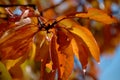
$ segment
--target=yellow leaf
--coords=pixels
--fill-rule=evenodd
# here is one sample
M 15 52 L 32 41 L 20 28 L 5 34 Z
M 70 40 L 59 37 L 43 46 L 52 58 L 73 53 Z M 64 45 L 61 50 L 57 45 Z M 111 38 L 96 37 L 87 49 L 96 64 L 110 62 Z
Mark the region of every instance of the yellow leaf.
M 4 61 L 5 64 L 8 71 L 11 67 L 16 66 L 14 65 L 22 59 L 22 57 L 19 58 L 15 60 L 8 60 Z
M 99 62 L 100 52 L 99 48 L 96 42 L 96 41 L 90 31 L 83 27 L 82 27 L 73 21 L 70 23 L 73 23 L 73 25 L 72 29 L 69 29 L 69 31 L 75 34 L 80 37 L 87 46 L 91 54 L 95 59 L 95 60 Z
M 32 22 L 31 20 L 32 24 L 36 24 L 34 25 L 38 24 L 38 19 L 35 17 L 31 17 Z
M 30 60 L 34 60 L 36 52 L 36 47 L 35 43 L 32 43 L 32 48 L 30 52 Z
M 71 19 L 65 19 L 61 21 L 60 21 L 59 25 L 63 27 L 70 28 L 72 27 Z
M 72 39 L 71 44 L 73 48 L 73 51 L 76 57 L 79 59 L 79 48 L 76 41 L 74 40 L 76 39 Z

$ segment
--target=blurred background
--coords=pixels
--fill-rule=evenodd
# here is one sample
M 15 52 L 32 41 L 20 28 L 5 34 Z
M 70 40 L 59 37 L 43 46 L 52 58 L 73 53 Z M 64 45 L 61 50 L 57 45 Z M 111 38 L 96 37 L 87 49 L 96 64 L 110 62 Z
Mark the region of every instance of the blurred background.
M 91 59 L 89 62 L 88 67 L 86 70 L 85 76 L 81 69 L 81 66 L 77 59 L 75 57 L 75 64 L 73 72 L 69 80 L 108 80 L 120 80 L 120 62 L 119 64 L 120 58 L 120 0 L 0 0 L 0 23 L 4 22 L 7 16 L 5 11 L 4 10 L 4 6 L 2 5 L 29 5 L 34 4 L 35 9 L 38 9 L 41 14 L 44 17 L 48 19 L 56 18 L 57 17 L 61 15 L 64 15 L 69 14 L 75 12 L 86 12 L 87 8 L 93 7 L 99 9 L 103 10 L 109 14 L 110 16 L 114 16 L 118 21 L 118 23 L 114 24 L 106 25 L 92 20 L 84 19 L 77 19 L 77 20 L 80 24 L 80 25 L 84 26 L 90 30 L 93 34 L 99 45 L 101 52 L 101 59 L 100 64 L 96 63 L 95 61 Z M 36 76 L 38 75 L 34 74 L 31 80 L 37 80 Z M 20 10 L 16 10 L 15 13 L 18 13 L 19 11 Z M 29 67 L 28 68 L 29 70 Z

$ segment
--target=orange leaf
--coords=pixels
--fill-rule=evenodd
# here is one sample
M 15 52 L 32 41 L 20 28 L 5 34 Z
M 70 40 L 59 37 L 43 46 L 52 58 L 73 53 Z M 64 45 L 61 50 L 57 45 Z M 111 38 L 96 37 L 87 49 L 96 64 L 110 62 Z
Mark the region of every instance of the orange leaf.
M 43 61 L 45 58 L 49 53 L 49 43 L 46 38 L 47 33 L 45 32 L 47 31 L 40 31 L 36 34 L 35 38 L 35 42 L 37 47 L 36 46 L 36 51 L 35 60 L 38 61 Z
M 70 75 L 72 72 L 74 64 L 74 56 L 73 51 L 71 43 L 63 52 L 63 54 L 67 55 L 66 56 L 65 65 L 63 66 L 65 71 L 64 72 L 62 78 L 62 80 L 67 80 Z M 61 52 L 62 52 L 62 51 L 61 50 Z
M 56 48 L 57 44 L 56 43 L 56 37 L 57 36 L 53 35 L 50 43 L 50 51 L 53 64 L 52 68 L 54 69 L 52 70 L 57 70 L 59 65 L 58 56 Z
M 52 38 L 51 43 L 51 54 L 53 63 L 53 67 L 54 69 L 58 69 L 58 78 L 64 80 L 68 79 L 68 78 L 70 75 L 73 69 L 74 58 L 73 49 L 72 51 L 72 46 L 70 45 L 71 41 L 71 39 L 69 43 L 65 42 L 67 41 L 66 36 L 67 36 L 68 39 L 68 34 L 65 29 L 65 32 L 64 29 L 60 29 L 62 28 L 58 29 L 57 34 L 57 36 L 54 35 Z M 62 34 L 60 36 L 60 34 L 62 30 Z M 63 47 L 65 48 L 60 48 Z M 58 45 L 57 43 L 58 41 Z M 63 34 L 65 35 L 62 35 Z
M 73 23 L 73 25 L 72 29 L 69 29 L 69 31 L 77 35 L 78 37 L 79 35 L 79 39 L 80 37 L 82 41 L 83 39 L 83 41 L 87 46 L 91 54 L 95 59 L 95 60 L 99 62 L 99 58 L 100 52 L 99 48 L 93 36 L 90 31 L 83 27 L 82 27 L 73 21 L 70 23 Z
M 102 10 L 100 10 L 93 8 L 89 8 L 88 11 L 88 13 L 79 13 L 74 16 L 87 18 L 91 19 L 101 22 L 105 24 L 110 24 L 118 22 L 117 21 L 115 18 L 111 17 L 106 13 Z
M 100 51 L 95 39 L 94 38 L 90 31 L 76 23 L 75 21 L 71 20 L 67 20 L 67 24 L 68 22 L 70 27 L 71 26 L 72 27 L 67 29 L 70 31 L 70 32 L 75 34 L 81 38 L 82 41 L 83 39 L 83 41 L 87 46 L 87 47 L 89 50 L 91 54 L 95 59 L 95 60 L 99 62 L 99 59 Z M 68 25 L 64 23 L 59 23 L 65 25 L 66 28 Z
M 29 49 L 31 49 L 32 43 L 32 39 L 34 35 L 38 30 L 38 27 L 33 25 L 28 25 L 30 26 L 26 25 L 28 26 L 24 26 L 21 28 L 12 32 L 12 31 L 8 34 L 3 36 L 3 37 L 0 38 L 0 46 L 1 44 L 0 49 L 1 59 L 15 59 L 19 57 L 24 55 L 25 56 L 27 55 L 24 53 L 28 53 Z
M 40 80 L 44 80 L 42 79 L 47 80 L 54 80 L 55 76 L 55 72 L 56 73 L 53 69 L 52 64 L 54 62 L 51 62 L 51 57 L 49 51 L 50 44 L 48 40 L 46 39 L 46 35 L 49 34 L 45 31 L 40 31 L 40 33 L 39 31 L 35 37 L 36 40 L 35 41 L 37 48 L 36 46 L 36 51 L 35 60 L 40 62 L 41 63 L 40 66 L 41 69 L 40 74 Z
M 74 53 L 76 56 L 80 61 L 83 69 L 85 69 L 88 63 L 88 57 L 89 55 L 88 54 L 90 53 L 87 46 L 80 37 L 75 34 L 72 34 L 74 38 L 73 40 L 72 38 L 72 44 Z

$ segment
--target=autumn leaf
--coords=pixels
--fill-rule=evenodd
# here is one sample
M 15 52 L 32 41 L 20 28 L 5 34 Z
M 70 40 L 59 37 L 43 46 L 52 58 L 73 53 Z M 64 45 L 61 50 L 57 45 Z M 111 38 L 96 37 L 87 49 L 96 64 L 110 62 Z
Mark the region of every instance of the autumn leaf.
M 5 60 L 1 62 L 4 63 L 6 67 L 6 68 L 9 72 L 13 80 L 14 79 L 22 79 L 23 77 L 23 73 L 21 68 L 21 64 L 25 61 L 26 57 L 23 56 L 18 58 L 14 60 L 9 59 L 11 60 Z M 17 74 L 16 75 L 16 73 L 17 73 Z
M 36 46 L 36 50 L 35 61 L 40 62 L 40 79 L 43 80 L 53 80 L 55 76 L 55 73 L 52 69 L 52 64 L 50 56 L 49 49 L 50 43 L 48 39 L 48 36 L 46 35 L 50 34 L 45 31 L 39 31 L 35 36 L 35 43 L 37 47 Z
M 93 36 L 91 32 L 87 29 L 81 26 L 74 21 L 72 20 L 64 20 L 68 22 L 67 23 L 66 25 L 64 21 L 64 23 L 60 22 L 60 25 L 63 25 L 65 27 L 69 26 L 72 28 L 68 28 L 68 32 L 69 30 L 72 34 L 70 35 L 74 34 L 80 37 L 79 38 L 74 39 L 77 40 L 77 44 L 79 39 L 81 42 L 81 39 L 83 43 L 84 41 L 84 48 L 86 43 L 86 46 L 95 60 L 98 62 L 99 62 L 100 51 L 96 41 Z
M 83 41 L 82 39 L 81 41 L 81 38 L 75 34 L 70 34 L 73 35 L 74 39 L 73 38 L 71 43 L 73 48 L 74 55 L 75 54 L 78 59 L 79 61 L 80 59 L 81 64 L 83 69 L 86 69 L 88 62 L 89 53 L 90 53 L 87 46 Z
M 85 44 L 86 44 L 91 54 L 95 59 L 95 60 L 99 62 L 99 58 L 100 52 L 99 48 L 93 36 L 90 32 L 90 31 L 87 30 L 87 29 L 76 24 L 74 24 L 74 26 L 71 30 L 70 28 L 70 32 L 71 32 L 77 35 L 77 37 L 78 35 L 80 39 L 81 38 Z
M 71 43 L 63 52 L 63 54 L 67 55 L 66 56 L 65 65 L 63 66 L 65 71 L 64 72 L 62 78 L 62 80 L 67 80 L 72 72 L 74 64 L 74 55 Z
M 59 45 L 59 50 L 61 50 L 61 51 L 69 46 L 70 43 L 72 38 L 71 34 L 66 30 L 67 29 L 57 27 L 56 32 L 57 38 L 57 42 Z
M 59 29 L 55 32 L 57 33 L 56 37 L 55 34 L 52 38 L 51 43 L 51 53 L 53 64 L 53 70 L 57 70 L 58 68 L 58 79 L 60 79 L 64 80 L 68 79 L 68 78 L 72 71 L 73 67 L 74 59 L 74 55 L 73 51 L 72 46 L 70 43 L 71 43 L 71 39 L 69 43 L 69 44 L 66 42 L 68 37 L 68 39 L 70 38 L 66 35 L 69 35 L 68 32 L 64 31 L 64 29 Z M 60 36 L 62 35 L 57 35 L 61 33 L 58 32 L 61 32 L 62 30 L 64 35 Z M 63 40 L 61 42 L 57 40 Z M 64 48 L 61 48 L 62 47 Z
M 114 17 L 110 17 L 107 13 L 102 10 L 94 9 L 96 8 L 89 8 L 87 13 L 78 13 L 74 16 L 79 17 L 88 18 L 93 20 L 101 22 L 105 24 L 110 24 L 118 22 L 117 21 Z
M 0 23 L 0 38 L 6 30 L 8 25 L 8 23 L 7 22 L 4 22 Z
M 21 68 L 21 64 L 25 61 L 26 58 L 23 58 L 23 57 L 16 63 L 14 63 L 16 64 L 9 69 L 9 73 L 10 73 L 13 79 L 19 79 L 17 80 L 23 79 L 23 73 Z M 17 73 L 17 74 L 16 75 L 16 73 Z
M 35 41 L 34 41 L 36 46 L 38 46 L 36 48 L 35 61 L 42 61 L 40 62 L 44 61 L 44 60 L 49 53 L 49 43 L 46 38 L 47 33 L 45 32 L 47 31 L 39 31 L 35 36 Z
M 32 43 L 32 39 L 35 33 L 37 32 L 38 28 L 37 26 L 33 25 L 27 25 L 19 29 L 14 31 L 14 29 L 12 33 L 12 30 L 9 34 L 5 35 L 3 36 L 5 37 L 0 38 L 0 46 L 1 44 L 0 49 L 1 59 L 17 59 L 19 57 L 24 55 L 25 56 L 27 55 L 23 53 L 28 53 L 29 49 L 31 49 Z
M 0 61 L 0 74 L 1 72 L 0 79 L 3 80 L 8 80 L 6 79 L 12 80 L 12 78 L 7 70 L 5 65 Z

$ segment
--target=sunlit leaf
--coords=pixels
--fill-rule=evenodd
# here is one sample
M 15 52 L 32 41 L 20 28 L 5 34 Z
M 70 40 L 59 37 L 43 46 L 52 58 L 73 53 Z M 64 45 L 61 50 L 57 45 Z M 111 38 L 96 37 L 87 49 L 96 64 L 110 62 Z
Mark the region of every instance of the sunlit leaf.
M 118 21 L 113 17 L 111 17 L 106 13 L 102 10 L 100 10 L 93 8 L 89 8 L 88 11 L 88 13 L 79 13 L 75 15 L 78 17 L 82 17 L 91 19 L 97 21 L 101 22 L 105 24 L 109 24 L 116 23 Z
M 70 26 L 73 28 L 68 28 L 68 30 L 72 33 L 77 34 L 75 35 L 80 36 L 78 37 L 82 39 L 81 40 L 85 43 L 91 54 L 95 59 L 95 60 L 99 62 L 99 56 L 100 58 L 99 54 L 100 56 L 100 51 L 95 39 L 94 38 L 90 31 L 83 27 L 78 24 L 72 20 L 67 20 L 67 25 L 66 23 L 62 23 L 61 21 L 60 26 L 61 24 L 65 26 L 65 27 Z M 63 21 L 64 21 L 64 20 L 63 19 Z M 78 42 L 78 41 L 77 40 L 77 42 Z
M 65 19 L 59 22 L 60 27 L 61 26 L 67 28 L 71 28 L 72 26 L 71 19 Z
M 89 31 L 85 28 L 80 26 L 77 24 L 73 22 L 74 23 L 72 29 L 70 29 L 70 33 L 71 32 L 75 34 L 80 37 L 87 46 L 91 54 L 95 59 L 95 60 L 99 62 L 99 57 L 100 53 L 99 48 L 93 36 L 90 31 Z

